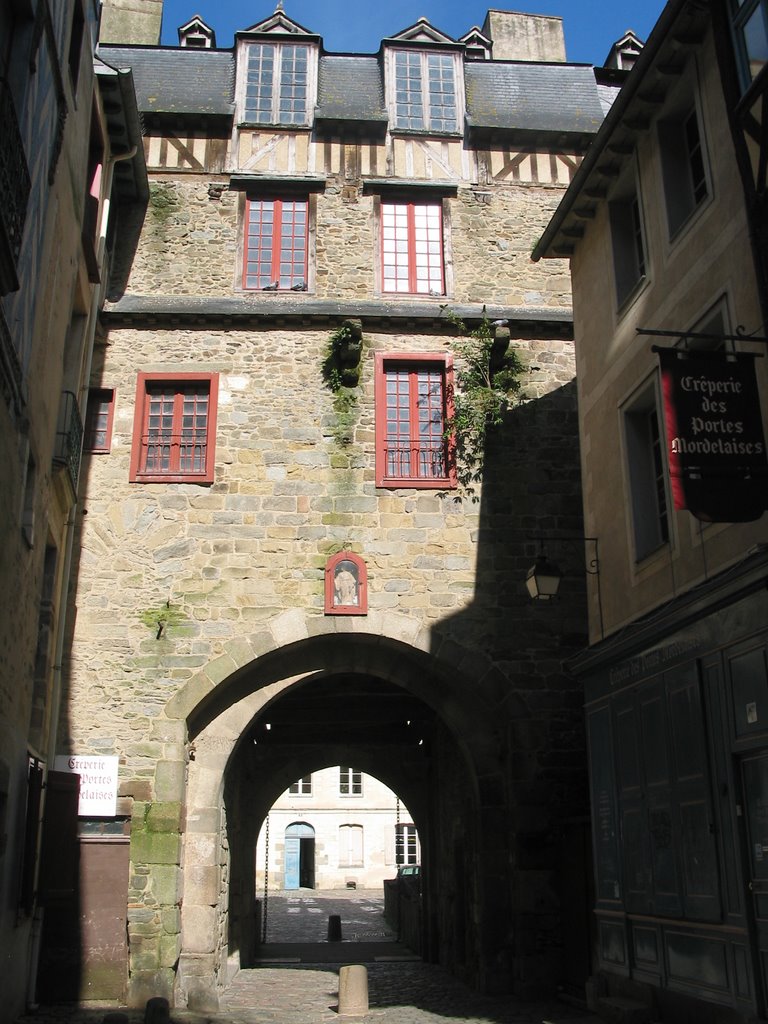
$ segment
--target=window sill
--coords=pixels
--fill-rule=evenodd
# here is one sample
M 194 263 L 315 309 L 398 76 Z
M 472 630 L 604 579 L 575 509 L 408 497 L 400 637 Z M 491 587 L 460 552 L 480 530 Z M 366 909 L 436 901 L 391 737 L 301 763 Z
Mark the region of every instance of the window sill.
M 393 490 L 406 489 L 431 489 L 435 490 L 456 489 L 458 483 L 450 478 L 432 478 L 428 479 L 412 478 L 392 479 L 386 478 L 381 481 L 377 481 L 376 486 L 381 489 Z
M 136 474 L 130 478 L 130 483 L 147 484 L 190 484 L 210 486 L 214 483 L 213 478 L 205 475 L 189 475 L 167 474 L 160 475 Z
M 314 128 L 312 124 L 307 122 L 301 123 L 267 122 L 262 122 L 240 121 L 236 126 L 238 130 L 269 130 L 298 131 L 309 132 Z
M 666 568 L 672 555 L 671 541 L 665 541 L 635 560 L 632 565 L 632 578 L 635 583 L 641 582 L 647 575 L 653 575 L 662 566 Z
M 238 289 L 243 296 L 263 296 L 266 298 L 273 298 L 278 296 L 282 296 L 295 298 L 301 296 L 314 297 L 316 293 L 312 290 L 308 289 L 303 289 L 281 288 L 275 289 L 262 287 L 260 288 L 244 288 Z
M 677 247 L 689 233 L 702 215 L 705 210 L 711 206 L 713 198 L 709 192 L 700 202 L 691 208 L 681 223 L 676 227 L 674 231 L 670 230 L 669 233 L 668 243 L 670 251 Z
M 450 297 L 445 293 L 436 294 L 432 293 L 419 293 L 388 291 L 382 291 L 377 293 L 377 297 L 387 301 L 398 299 L 440 303 L 443 303 Z
M 462 140 L 464 134 L 462 130 L 451 131 L 426 129 L 413 129 L 396 126 L 391 126 L 390 131 L 391 136 L 400 135 L 410 137 L 448 139 Z
M 638 280 L 621 300 L 617 305 L 616 314 L 616 319 L 620 321 L 627 313 L 639 296 L 650 283 L 650 279 L 648 275 L 643 275 Z

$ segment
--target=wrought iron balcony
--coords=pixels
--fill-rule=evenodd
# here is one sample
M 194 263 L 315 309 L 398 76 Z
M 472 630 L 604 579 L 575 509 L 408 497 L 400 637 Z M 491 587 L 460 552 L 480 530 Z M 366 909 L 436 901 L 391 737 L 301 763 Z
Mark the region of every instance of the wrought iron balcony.
M 77 490 L 83 439 L 83 425 L 75 394 L 69 391 L 63 391 L 60 405 L 54 453 L 54 463 L 67 469 L 76 496 Z
M 18 288 L 16 268 L 20 251 L 31 183 L 25 152 L 11 92 L 6 80 L 0 75 L 0 137 L 3 141 L 0 147 L 0 194 L 2 198 L 0 205 L 0 295 Z

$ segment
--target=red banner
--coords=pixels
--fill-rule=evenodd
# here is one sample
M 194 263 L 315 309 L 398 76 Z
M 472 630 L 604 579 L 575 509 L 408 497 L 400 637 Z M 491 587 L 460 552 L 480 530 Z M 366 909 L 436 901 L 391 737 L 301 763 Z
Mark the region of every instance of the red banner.
M 768 464 L 755 369 L 755 356 L 751 354 L 691 351 L 656 348 L 660 360 L 669 471 L 675 509 L 686 509 L 699 519 L 712 522 L 743 522 L 758 519 L 768 506 Z

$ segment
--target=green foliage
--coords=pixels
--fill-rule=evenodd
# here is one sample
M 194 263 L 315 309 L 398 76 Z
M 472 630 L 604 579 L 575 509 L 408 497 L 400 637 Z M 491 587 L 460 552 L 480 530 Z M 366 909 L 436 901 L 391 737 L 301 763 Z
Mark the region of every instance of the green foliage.
M 443 315 L 461 332 L 453 348 L 458 361 L 452 396 L 453 412 L 446 422 L 445 436 L 454 441 L 457 476 L 460 485 L 469 491 L 474 491 L 474 485 L 481 481 L 488 436 L 502 424 L 507 410 L 525 400 L 521 378 L 527 369 L 517 352 L 511 349 L 496 351 L 494 327 L 485 316 L 477 327 L 469 331 L 461 319 L 449 310 L 444 310 Z
M 168 630 L 181 625 L 187 620 L 185 614 L 177 608 L 173 608 L 169 601 L 157 607 L 148 609 L 140 613 L 140 621 L 155 632 L 156 640 L 167 636 Z
M 349 358 L 344 358 L 352 345 L 359 350 L 352 328 L 345 322 L 330 335 L 326 353 L 322 366 L 322 373 L 325 384 L 334 395 L 333 407 L 335 416 L 333 435 L 335 441 L 341 447 L 347 447 L 352 443 L 357 415 L 357 397 L 356 386 L 359 382 L 360 372 L 360 362 L 350 363 Z

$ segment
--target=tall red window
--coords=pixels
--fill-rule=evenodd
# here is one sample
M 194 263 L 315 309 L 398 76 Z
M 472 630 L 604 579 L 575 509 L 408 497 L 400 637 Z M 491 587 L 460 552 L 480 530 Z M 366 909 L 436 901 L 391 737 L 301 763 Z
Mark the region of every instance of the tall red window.
M 84 430 L 83 451 L 98 454 L 105 454 L 110 452 L 114 404 L 114 389 L 97 389 L 93 388 L 89 390 Z
M 186 482 L 213 483 L 215 447 L 215 427 L 218 381 L 218 375 L 188 373 L 171 377 L 157 374 L 139 374 L 130 479 L 139 482 Z
M 308 201 L 304 199 L 259 199 L 247 198 L 246 205 L 243 286 L 247 289 L 304 291 L 307 286 L 308 249 Z
M 452 462 L 452 447 L 445 435 L 448 414 L 450 360 L 442 355 L 428 356 L 391 357 L 376 355 L 376 477 L 378 486 L 435 487 L 455 486 L 455 475 Z
M 381 202 L 382 291 L 408 294 L 445 295 L 443 247 L 442 207 L 440 203 Z

